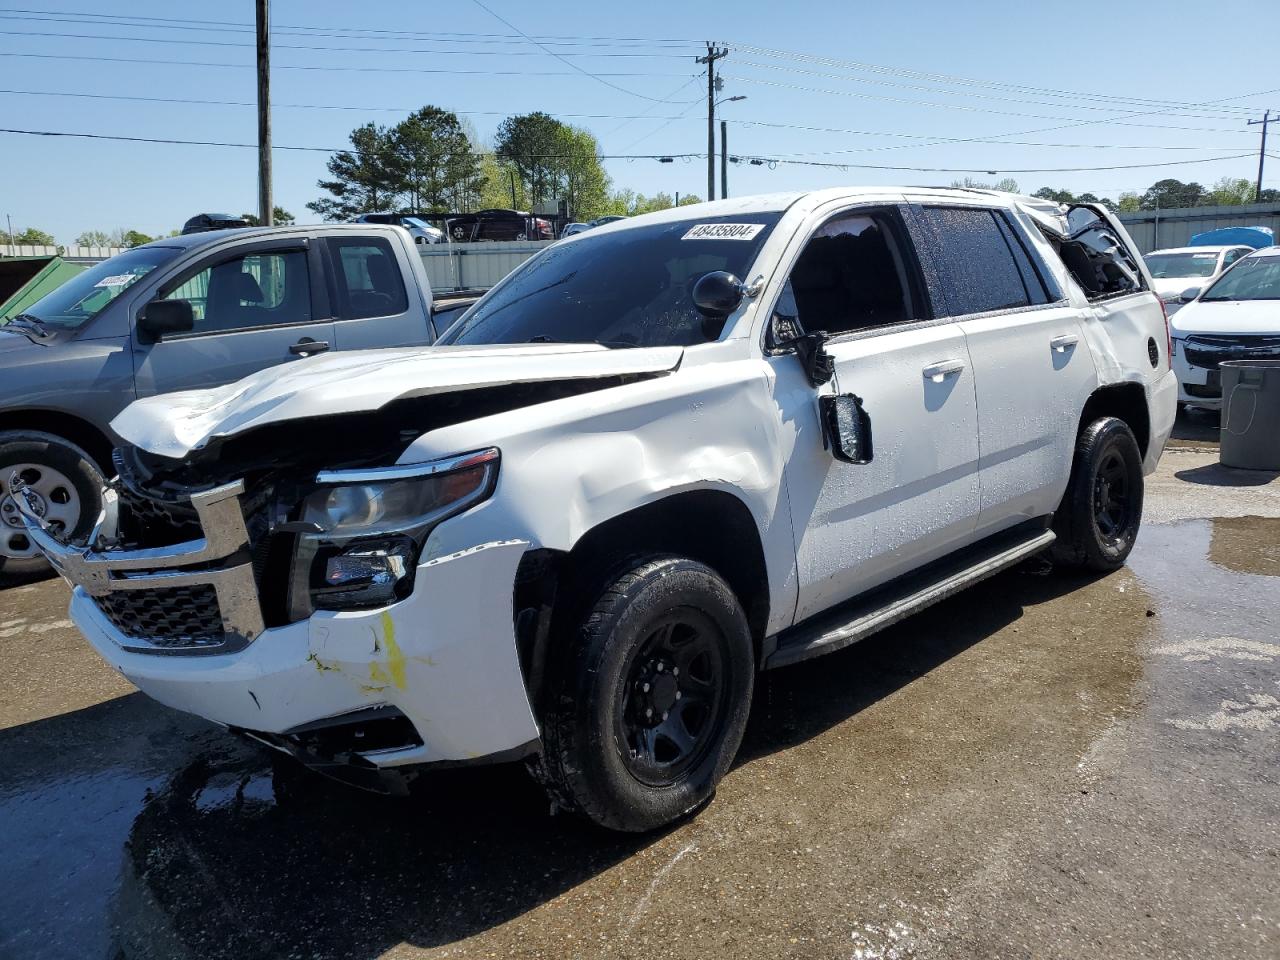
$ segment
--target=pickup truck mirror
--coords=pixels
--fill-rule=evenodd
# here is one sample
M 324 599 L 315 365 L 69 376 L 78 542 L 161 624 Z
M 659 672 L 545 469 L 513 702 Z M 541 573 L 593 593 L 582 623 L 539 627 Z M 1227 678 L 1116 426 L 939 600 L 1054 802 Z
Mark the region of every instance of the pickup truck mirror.
M 723 271 L 713 271 L 704 275 L 695 283 L 692 293 L 693 302 L 700 313 L 709 318 L 722 319 L 729 316 L 740 304 L 744 295 L 743 283 L 733 274 Z
M 819 398 L 820 411 L 825 441 L 835 458 L 848 463 L 863 464 L 871 462 L 873 458 L 873 449 L 870 417 L 863 408 L 861 398 L 851 394 L 838 395 L 824 395 Z
M 192 331 L 194 327 L 194 314 L 191 302 L 177 298 L 176 300 L 158 300 L 148 303 L 139 314 L 137 320 L 138 328 L 142 342 L 151 343 L 158 342 L 167 335 Z
M 1196 299 L 1202 291 L 1202 287 L 1196 286 L 1184 289 L 1181 293 L 1179 298 L 1182 303 L 1188 303 Z

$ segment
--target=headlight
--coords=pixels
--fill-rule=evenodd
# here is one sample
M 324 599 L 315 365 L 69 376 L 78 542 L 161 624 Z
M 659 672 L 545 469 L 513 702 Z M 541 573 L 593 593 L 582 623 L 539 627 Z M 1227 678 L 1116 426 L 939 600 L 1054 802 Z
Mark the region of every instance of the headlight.
M 315 609 L 346 609 L 383 605 L 403 598 L 411 591 L 418 555 L 427 537 L 437 524 L 490 497 L 496 484 L 500 458 L 497 448 L 493 448 L 431 462 L 372 469 L 323 472 L 316 477 L 317 488 L 303 500 L 300 521 L 311 530 L 300 535 L 295 548 L 288 606 L 292 620 L 304 618 Z

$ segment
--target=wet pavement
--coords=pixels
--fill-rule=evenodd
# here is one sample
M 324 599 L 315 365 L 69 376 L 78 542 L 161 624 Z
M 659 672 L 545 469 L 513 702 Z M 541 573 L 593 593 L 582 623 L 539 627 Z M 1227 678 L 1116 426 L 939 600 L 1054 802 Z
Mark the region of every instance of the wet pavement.
M 144 699 L 102 664 L 65 621 L 66 588 L 56 580 L 0 592 L 0 641 L 11 665 L 0 685 L 0 958 L 223 957 L 711 957 L 900 958 L 1059 957 L 1280 957 L 1280 477 L 1216 468 L 1213 449 L 1180 441 L 1148 488 L 1148 519 L 1127 569 L 1098 579 L 1054 575 L 1033 564 L 1001 576 L 845 652 L 762 677 L 743 754 L 711 805 L 693 820 L 655 837 L 616 837 L 547 811 L 545 801 L 518 767 L 456 772 L 425 778 L 407 801 L 360 794 L 272 760 L 211 726 Z

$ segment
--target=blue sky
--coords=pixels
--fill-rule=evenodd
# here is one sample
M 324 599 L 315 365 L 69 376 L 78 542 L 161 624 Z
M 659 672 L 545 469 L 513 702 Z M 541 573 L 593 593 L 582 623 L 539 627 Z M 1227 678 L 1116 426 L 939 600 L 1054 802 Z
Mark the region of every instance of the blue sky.
M 701 4 L 652 0 L 641 4 L 483 1 L 520 31 L 543 38 L 592 79 L 525 40 L 472 0 L 332 2 L 274 0 L 273 94 L 276 146 L 342 147 L 351 128 L 369 120 L 390 124 L 427 102 L 460 112 L 487 141 L 505 115 L 541 109 L 592 130 L 605 154 L 694 154 L 706 149 L 704 68 L 694 62 L 708 39 L 728 44 L 723 95 L 749 98 L 723 106 L 733 154 L 831 163 L 1001 171 L 1028 192 L 1047 185 L 1114 196 L 1167 176 L 1209 184 L 1222 176 L 1255 177 L 1259 131 L 1244 121 L 1280 104 L 1280 81 L 1247 66 L 1275 63 L 1275 0 L 1247 0 L 1224 7 L 1221 26 L 1204 2 L 1129 3 L 1100 6 L 1042 2 L 862 2 Z M 0 0 L 0 127 L 253 144 L 257 127 L 253 106 L 169 103 L 123 97 L 254 102 L 252 0 L 215 3 L 102 0 Z M 162 234 L 203 210 L 238 212 L 256 207 L 255 150 L 39 137 L 0 133 L 0 216 L 11 215 L 15 230 L 37 225 L 67 243 L 83 230 L 127 228 Z M 850 183 L 948 183 L 965 172 L 824 167 L 779 163 L 730 166 L 730 190 L 734 195 Z M 606 165 L 616 185 L 639 190 L 706 194 L 705 160 L 611 159 Z M 302 219 L 324 173 L 324 152 L 276 150 L 275 199 Z M 1175 162 L 1178 166 L 1104 170 L 1098 167 Z M 1280 160 L 1271 160 L 1267 185 L 1280 186 Z M 1029 168 L 1090 168 L 1071 172 L 1010 172 Z

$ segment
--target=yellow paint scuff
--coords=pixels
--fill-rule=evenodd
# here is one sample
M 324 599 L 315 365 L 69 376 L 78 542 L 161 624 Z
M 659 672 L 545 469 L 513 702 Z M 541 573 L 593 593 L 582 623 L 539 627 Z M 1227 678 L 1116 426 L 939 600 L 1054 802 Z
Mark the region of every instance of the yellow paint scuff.
M 393 620 L 389 612 L 384 611 L 380 617 L 387 654 L 385 669 L 380 662 L 370 662 L 370 680 L 381 683 L 389 683 L 402 691 L 406 687 L 405 671 L 406 659 L 395 638 L 395 629 Z

